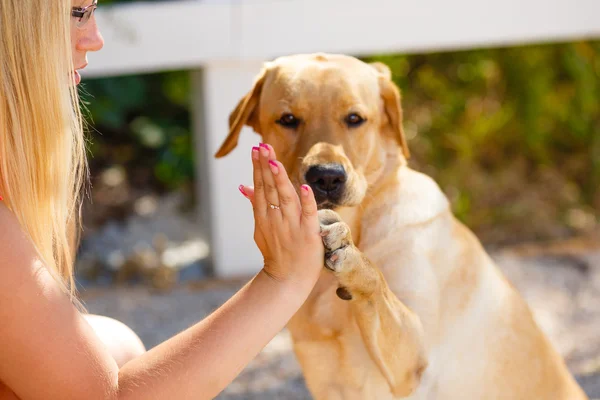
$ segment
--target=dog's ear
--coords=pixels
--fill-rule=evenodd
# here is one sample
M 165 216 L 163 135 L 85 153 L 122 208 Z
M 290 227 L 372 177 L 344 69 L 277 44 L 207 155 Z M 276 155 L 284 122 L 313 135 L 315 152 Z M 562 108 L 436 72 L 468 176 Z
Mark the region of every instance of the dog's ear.
M 384 106 L 384 111 L 389 125 L 394 136 L 401 148 L 406 159 L 410 159 L 410 153 L 403 128 L 403 120 L 400 91 L 391 78 L 391 71 L 387 65 L 379 62 L 369 64 L 379 72 L 379 81 L 380 91 Z
M 390 68 L 385 64 L 381 62 L 372 62 L 368 64 L 372 67 L 382 75 L 388 79 L 391 80 L 392 75 L 391 72 Z
M 266 65 L 257 76 L 254 81 L 253 87 L 238 103 L 234 110 L 230 113 L 229 120 L 229 134 L 215 155 L 216 158 L 220 158 L 230 153 L 237 145 L 242 128 L 247 125 L 257 131 L 258 127 L 258 118 L 257 111 L 260 97 L 264 83 L 268 70 L 268 66 Z

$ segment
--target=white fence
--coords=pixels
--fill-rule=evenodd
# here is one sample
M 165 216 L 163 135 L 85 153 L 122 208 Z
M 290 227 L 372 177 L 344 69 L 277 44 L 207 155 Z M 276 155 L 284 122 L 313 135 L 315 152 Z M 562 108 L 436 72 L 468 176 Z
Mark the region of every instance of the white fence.
M 419 52 L 498 46 L 600 37 L 600 0 L 453 0 L 263 0 L 213 1 L 189 0 L 185 1 L 145 2 L 98 8 L 97 18 L 106 43 L 102 52 L 90 54 L 90 65 L 83 76 L 105 76 L 151 72 L 173 69 L 191 70 L 195 103 L 193 112 L 198 164 L 198 192 L 201 196 L 200 214 L 210 243 L 213 267 L 218 276 L 248 275 L 259 269 L 263 261 L 253 241 L 253 220 L 248 202 L 236 191 L 239 183 L 251 183 L 250 147 L 258 143 L 259 137 L 246 127 L 242 134 L 238 148 L 224 159 L 215 160 L 213 156 L 227 132 L 228 114 L 249 88 L 263 61 L 287 54 L 322 51 L 358 55 Z

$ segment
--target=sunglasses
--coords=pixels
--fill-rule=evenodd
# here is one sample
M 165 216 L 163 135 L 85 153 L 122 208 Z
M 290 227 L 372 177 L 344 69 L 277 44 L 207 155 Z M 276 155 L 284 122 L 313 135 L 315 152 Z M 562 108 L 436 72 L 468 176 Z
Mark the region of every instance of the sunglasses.
M 77 27 L 83 27 L 91 18 L 94 12 L 98 6 L 98 0 L 94 0 L 92 4 L 88 6 L 83 8 L 79 8 L 73 7 L 71 13 L 72 17 L 77 18 Z

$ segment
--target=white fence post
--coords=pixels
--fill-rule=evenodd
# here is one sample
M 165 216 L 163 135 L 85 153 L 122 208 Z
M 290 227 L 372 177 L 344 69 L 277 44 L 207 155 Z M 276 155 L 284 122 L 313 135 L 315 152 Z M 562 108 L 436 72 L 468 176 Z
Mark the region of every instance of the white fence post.
M 262 267 L 262 258 L 253 240 L 254 222 L 250 204 L 238 191 L 239 184 L 252 184 L 251 148 L 259 143 L 260 137 L 249 128 L 244 128 L 241 134 L 238 147 L 227 156 L 217 160 L 213 156 L 228 133 L 228 117 L 241 97 L 250 89 L 255 76 L 260 71 L 262 61 L 248 61 L 207 64 L 203 69 L 192 72 L 193 118 L 193 126 L 196 144 L 197 174 L 196 178 L 201 220 L 207 232 L 206 237 L 210 244 L 213 272 L 219 277 L 247 276 L 256 272 Z

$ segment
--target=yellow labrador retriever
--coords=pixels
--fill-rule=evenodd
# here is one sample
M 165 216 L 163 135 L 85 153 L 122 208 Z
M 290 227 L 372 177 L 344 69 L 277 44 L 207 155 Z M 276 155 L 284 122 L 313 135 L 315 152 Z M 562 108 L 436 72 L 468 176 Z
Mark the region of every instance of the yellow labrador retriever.
M 383 400 L 407 397 L 411 399 L 570 400 L 586 398 L 559 355 L 536 324 L 526 303 L 499 271 L 472 232 L 453 217 L 448 201 L 434 180 L 406 166 L 409 152 L 402 128 L 402 114 L 399 90 L 392 82 L 389 69 L 381 63 L 368 64 L 350 56 L 323 54 L 286 56 L 265 64 L 249 93 L 239 103 L 230 116 L 230 133 L 215 156 L 224 157 L 236 146 L 241 128 L 247 124 L 274 148 L 296 185 L 306 183 L 312 186 L 319 206 L 327 257 L 322 275 L 310 297 L 288 325 L 307 385 L 316 400 L 356 399 Z

